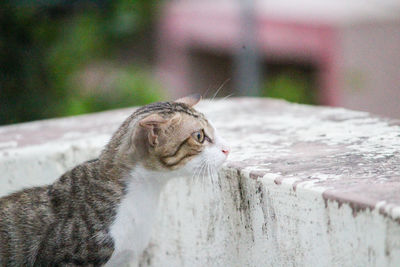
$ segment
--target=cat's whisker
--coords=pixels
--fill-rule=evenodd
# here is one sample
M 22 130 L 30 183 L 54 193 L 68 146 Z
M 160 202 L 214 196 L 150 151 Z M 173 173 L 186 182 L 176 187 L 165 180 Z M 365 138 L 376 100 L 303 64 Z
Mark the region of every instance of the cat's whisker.
M 195 168 L 192 175 L 190 180 L 190 184 L 188 185 L 192 186 L 195 182 L 196 184 L 196 179 L 197 181 L 196 176 L 197 178 L 198 174 L 200 167 L 195 167 Z
M 207 162 L 205 162 L 204 169 L 203 170 L 203 174 L 202 179 L 203 177 L 203 183 L 205 184 L 207 176 Z
M 203 163 L 201 164 L 197 167 L 196 167 L 193 178 L 196 182 L 199 180 L 203 166 Z
M 213 96 L 211 100 L 214 100 L 217 95 L 219 92 L 225 85 L 230 79 L 231 78 L 229 78 L 225 80 L 217 90 L 216 92 Z
M 205 182 L 208 177 L 208 162 L 209 161 L 205 160 L 204 172 L 203 177 L 203 178 Z
M 210 171 L 211 169 L 211 173 L 213 184 L 213 189 L 214 193 L 216 191 L 218 187 L 216 186 L 218 183 L 218 174 L 215 169 L 215 167 L 216 166 L 212 165 Z
M 212 168 L 211 164 L 208 164 L 208 175 L 210 180 L 212 184 L 214 184 L 212 174 L 212 170 L 211 166 Z M 210 162 L 214 162 L 215 161 L 215 157 L 214 156 Z
M 202 190 L 204 194 L 206 191 L 207 186 L 208 188 L 207 181 L 207 176 L 208 178 L 207 171 L 207 162 L 205 159 L 204 164 L 204 166 L 202 170 Z
M 203 184 L 202 177 L 203 170 L 204 168 L 205 163 L 204 159 L 196 169 L 195 172 L 196 177 L 195 178 L 197 183 L 199 183 L 199 181 L 202 185 Z
M 209 180 L 213 186 L 213 181 L 210 168 L 210 164 L 208 164 L 207 167 L 207 169 Z
M 222 101 L 225 100 L 234 95 L 234 93 L 232 93 L 228 95 L 218 100 L 218 101 Z
M 197 169 L 198 169 L 197 166 L 194 170 L 192 176 L 191 174 L 191 179 L 189 180 L 194 180 L 196 175 Z
M 202 164 L 200 165 L 197 167 L 196 167 L 194 175 L 194 178 L 197 179 L 200 175 L 202 167 Z
M 199 172 L 199 176 L 198 178 L 202 185 L 203 185 L 204 170 L 205 166 L 205 161 L 204 163 L 203 161 L 202 166 Z
M 201 164 L 199 166 L 195 167 L 191 180 L 192 180 L 192 183 L 197 184 L 200 182 L 201 183 L 200 179 L 199 178 L 201 177 L 202 169 L 204 164 L 202 161 Z
M 209 85 L 206 91 L 203 95 L 203 98 L 207 98 L 207 95 L 209 91 L 211 88 Z
M 207 182 L 206 184 L 208 176 L 207 173 L 207 169 L 208 163 L 206 159 L 204 162 L 204 166 L 202 176 L 202 180 L 203 192 L 204 192 L 207 186 Z
M 215 190 L 215 186 L 217 182 L 217 181 L 214 170 L 212 166 L 210 166 L 210 173 L 213 186 L 214 191 Z
M 216 182 L 215 179 L 215 175 L 212 167 L 210 165 L 210 173 L 211 179 L 213 186 L 214 186 Z
M 212 200 L 213 206 L 212 204 L 210 208 L 212 208 L 216 205 L 214 204 L 215 202 L 215 188 L 213 176 L 212 171 L 212 164 L 209 164 L 208 168 L 209 170 L 209 177 L 210 177 L 209 179 L 211 183 L 211 189 L 210 187 L 211 191 L 210 189 L 211 196 L 210 196 Z

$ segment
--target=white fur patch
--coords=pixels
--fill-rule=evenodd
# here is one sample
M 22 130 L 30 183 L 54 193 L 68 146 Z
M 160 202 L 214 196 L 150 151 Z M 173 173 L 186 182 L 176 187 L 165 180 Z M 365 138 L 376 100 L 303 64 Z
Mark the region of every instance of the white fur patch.
M 162 188 L 168 179 L 165 174 L 148 170 L 139 165 L 132 171 L 128 180 L 127 191 L 118 208 L 116 218 L 110 228 L 110 234 L 114 241 L 115 249 L 110 261 L 106 265 L 113 266 L 123 258 L 127 258 L 127 254 L 131 256 L 126 259 L 127 261 L 136 260 L 148 244 L 150 238 L 152 226 L 157 210 L 159 196 Z

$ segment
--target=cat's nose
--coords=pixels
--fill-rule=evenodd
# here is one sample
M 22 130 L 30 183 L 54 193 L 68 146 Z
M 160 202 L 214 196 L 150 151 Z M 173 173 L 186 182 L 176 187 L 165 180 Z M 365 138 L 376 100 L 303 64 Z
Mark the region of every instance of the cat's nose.
M 228 148 L 224 148 L 221 150 L 223 154 L 224 153 L 227 157 L 228 156 L 230 152 Z

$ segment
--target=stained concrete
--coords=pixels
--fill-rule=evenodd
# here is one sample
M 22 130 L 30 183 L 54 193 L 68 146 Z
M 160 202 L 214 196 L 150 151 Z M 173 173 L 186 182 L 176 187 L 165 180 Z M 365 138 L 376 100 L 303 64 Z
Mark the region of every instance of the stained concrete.
M 248 98 L 232 98 L 227 100 L 210 102 L 204 101 L 198 106 L 214 123 L 223 137 L 231 144 L 232 153 L 213 184 L 208 179 L 202 182 L 184 178 L 171 181 L 162 194 L 158 219 L 151 243 L 142 260 L 142 266 L 388 266 L 400 266 L 400 121 L 373 116 L 367 113 L 334 108 L 297 105 L 275 100 Z M 96 157 L 115 129 L 134 109 L 127 109 L 82 116 L 0 127 L 0 161 L 1 179 L 0 196 L 27 186 L 50 183 L 67 169 L 84 160 Z

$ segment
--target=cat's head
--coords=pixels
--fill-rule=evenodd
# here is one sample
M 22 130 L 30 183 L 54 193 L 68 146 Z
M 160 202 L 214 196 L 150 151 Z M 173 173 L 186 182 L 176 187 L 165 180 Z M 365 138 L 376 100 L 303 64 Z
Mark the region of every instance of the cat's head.
M 147 169 L 158 171 L 179 171 L 180 174 L 191 175 L 195 171 L 199 171 L 203 168 L 204 169 L 216 170 L 226 159 L 229 153 L 229 149 L 225 142 L 218 135 L 215 129 L 202 113 L 195 110 L 193 106 L 199 102 L 201 98 L 200 95 L 193 95 L 176 100 L 173 102 L 160 102 L 147 105 L 139 109 L 135 112 L 137 119 L 132 133 L 131 146 L 136 156 L 136 161 L 139 161 Z

